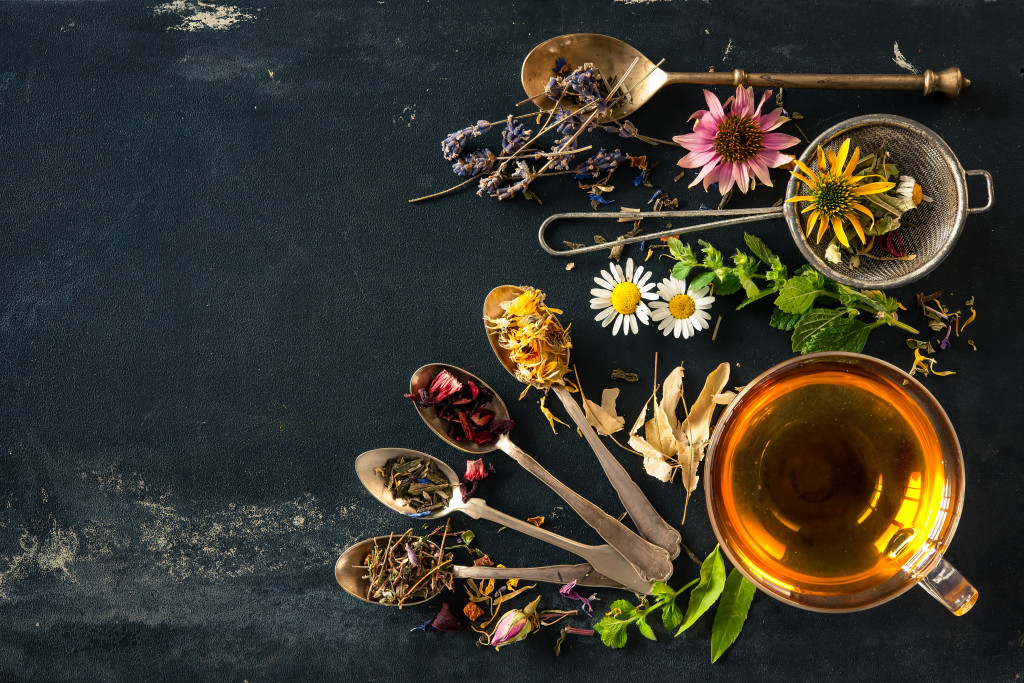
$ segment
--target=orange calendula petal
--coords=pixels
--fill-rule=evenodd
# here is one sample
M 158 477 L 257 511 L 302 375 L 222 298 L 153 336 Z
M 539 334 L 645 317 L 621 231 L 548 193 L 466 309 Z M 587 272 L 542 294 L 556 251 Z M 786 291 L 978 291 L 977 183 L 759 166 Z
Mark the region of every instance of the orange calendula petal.
M 895 187 L 894 183 L 888 182 L 874 182 L 854 188 L 853 193 L 856 196 L 862 196 L 870 194 L 875 194 L 885 192 Z
M 832 218 L 832 224 L 833 230 L 842 245 L 846 247 L 850 247 L 849 241 L 842 224 L 842 218 L 837 216 Z
M 806 213 L 810 211 L 814 210 L 817 208 L 815 204 L 812 203 L 808 205 L 808 206 L 801 210 L 801 213 Z
M 858 146 L 854 151 L 849 163 L 846 168 L 844 173 L 844 177 L 851 178 L 852 174 L 860 159 L 860 151 Z
M 828 216 L 822 215 L 820 219 L 816 241 L 820 242 L 822 238 L 829 228 L 830 224 L 830 220 Z
M 805 201 L 810 202 L 814 200 L 813 196 L 804 195 L 802 196 L 796 196 L 786 200 L 787 203 L 790 203 L 800 201 Z
M 848 212 L 844 214 L 846 219 L 850 221 L 862 243 L 866 243 L 866 237 L 859 220 L 853 212 Z
M 827 170 L 825 163 L 825 160 L 822 147 L 819 146 L 816 152 L 817 162 L 820 173 L 824 174 Z
M 835 153 L 831 150 L 826 150 L 825 155 L 829 163 L 831 172 L 836 173 L 839 171 L 840 167 Z

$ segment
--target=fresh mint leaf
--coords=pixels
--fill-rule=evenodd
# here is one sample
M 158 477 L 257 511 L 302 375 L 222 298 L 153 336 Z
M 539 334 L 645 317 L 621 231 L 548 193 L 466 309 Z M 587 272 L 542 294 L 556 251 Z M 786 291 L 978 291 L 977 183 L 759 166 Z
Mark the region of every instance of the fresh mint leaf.
M 771 264 L 773 260 L 778 260 L 774 254 L 760 238 L 748 233 L 744 233 L 744 240 L 750 251 L 760 259 L 767 264 Z
M 698 262 L 689 244 L 685 245 L 677 238 L 668 238 L 668 245 L 671 256 L 676 259 L 690 266 L 696 265 Z
M 858 319 L 845 317 L 836 319 L 829 327 L 814 335 L 803 345 L 801 353 L 808 353 L 820 351 L 843 351 L 859 353 L 864 349 L 868 336 L 873 328 Z
M 675 597 L 676 591 L 666 584 L 662 582 L 654 582 L 652 586 L 651 594 L 660 599 L 668 597 Z
M 709 243 L 703 240 L 699 240 L 704 256 L 702 264 L 703 267 L 713 270 L 721 269 L 724 265 L 723 257 L 720 251 L 716 249 Z
M 612 603 L 609 608 L 609 611 L 614 614 L 617 609 L 619 615 L 611 617 L 618 620 L 627 621 L 634 616 L 636 608 L 634 605 L 627 600 L 621 599 Z
M 736 310 L 741 310 L 753 302 L 772 295 L 776 293 L 774 290 L 768 289 L 758 291 L 755 295 L 748 295 L 748 297 L 737 306 Z M 777 308 L 772 310 L 778 310 Z
M 715 296 L 732 294 L 740 290 L 742 286 L 738 277 L 734 273 L 729 273 L 716 284 L 714 291 Z
M 673 267 L 671 273 L 672 277 L 678 280 L 684 280 L 691 270 L 691 266 L 679 261 Z
M 662 606 L 662 620 L 666 629 L 671 630 L 677 629 L 681 624 L 684 618 L 683 613 L 674 599 L 672 599 Z
M 718 606 L 712 628 L 711 649 L 711 662 L 715 663 L 735 641 L 739 635 L 747 618 L 750 606 L 756 590 L 753 584 L 748 581 L 734 567 L 730 572 L 721 595 L 721 601 Z
M 722 592 L 726 579 L 724 563 L 718 546 L 703 562 L 700 571 L 700 580 L 697 586 L 691 591 L 689 605 L 683 621 L 676 633 L 676 637 L 686 630 L 705 612 L 712 606 Z
M 628 621 L 620 621 L 612 617 L 607 616 L 594 625 L 594 629 L 600 636 L 603 643 L 610 648 L 621 648 L 625 646 L 628 636 L 627 629 Z
M 650 640 L 657 640 L 652 628 L 645 620 L 645 617 L 641 616 L 635 622 L 642 636 Z
M 829 309 L 815 308 L 806 313 L 794 330 L 792 337 L 792 350 L 796 353 L 805 353 L 805 348 L 812 342 L 813 338 L 827 330 L 839 319 L 844 317 L 846 313 L 844 309 Z
M 804 314 L 800 313 L 787 313 L 778 308 L 774 308 L 769 323 L 771 326 L 784 331 L 792 331 L 798 325 Z
M 704 287 L 711 283 L 715 278 L 715 273 L 711 272 L 704 272 L 694 278 L 690 284 L 690 289 L 699 289 Z
M 781 289 L 775 303 L 778 308 L 787 313 L 804 313 L 812 308 L 817 297 L 828 293 L 821 282 L 812 276 L 797 276 L 790 279 Z

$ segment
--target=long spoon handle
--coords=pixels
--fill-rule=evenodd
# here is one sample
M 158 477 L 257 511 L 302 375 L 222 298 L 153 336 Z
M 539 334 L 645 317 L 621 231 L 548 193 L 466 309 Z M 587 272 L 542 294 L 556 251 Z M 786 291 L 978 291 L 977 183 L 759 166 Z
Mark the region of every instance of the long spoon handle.
M 592 429 L 580 407 L 564 386 L 555 386 L 554 391 L 571 417 L 594 451 L 601 466 L 616 492 L 625 509 L 643 537 L 668 551 L 671 558 L 677 557 L 681 549 L 681 535 L 659 515 L 645 495 Z
M 951 97 L 957 97 L 963 88 L 970 85 L 970 81 L 964 77 L 958 68 L 953 67 L 937 72 L 927 70 L 920 74 L 790 74 L 748 73 L 739 69 L 728 72 L 667 72 L 666 84 L 690 84 L 777 87 L 811 89 L 852 90 L 919 91 L 926 95 L 937 91 Z
M 621 582 L 632 590 L 640 592 L 649 592 L 650 582 L 642 578 L 634 566 L 609 546 L 594 546 L 582 544 L 508 515 L 488 506 L 485 502 L 477 497 L 463 502 L 459 508 L 471 517 L 487 519 L 560 548 L 583 558 L 603 574 Z
M 510 579 L 517 578 L 526 581 L 537 581 L 564 584 L 574 581 L 580 586 L 613 588 L 627 590 L 631 589 L 595 571 L 591 564 L 584 563 L 575 565 L 558 565 L 543 567 L 512 568 L 465 566 L 453 566 L 453 572 L 456 578 L 489 579 Z
M 560 497 L 611 546 L 635 567 L 640 575 L 647 580 L 665 580 L 671 575 L 673 568 L 671 558 L 666 550 L 645 540 L 591 502 L 571 489 L 551 474 L 532 457 L 516 446 L 506 435 L 495 443 L 525 469 L 539 479 Z

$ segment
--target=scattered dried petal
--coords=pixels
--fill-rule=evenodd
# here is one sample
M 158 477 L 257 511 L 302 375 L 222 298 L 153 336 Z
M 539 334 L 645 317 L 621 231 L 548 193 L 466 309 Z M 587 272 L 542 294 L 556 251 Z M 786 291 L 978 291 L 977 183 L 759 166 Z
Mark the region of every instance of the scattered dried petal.
M 535 526 L 540 527 L 545 523 L 545 516 L 536 516 L 535 517 L 527 518 L 528 522 L 535 525 Z

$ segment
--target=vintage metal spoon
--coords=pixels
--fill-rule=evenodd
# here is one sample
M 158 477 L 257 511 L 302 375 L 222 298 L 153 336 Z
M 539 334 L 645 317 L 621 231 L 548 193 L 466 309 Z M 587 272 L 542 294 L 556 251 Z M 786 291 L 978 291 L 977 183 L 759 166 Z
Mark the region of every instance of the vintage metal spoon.
M 598 34 L 577 33 L 556 36 L 535 47 L 525 58 L 520 74 L 524 89 L 538 107 L 549 110 L 555 103 L 544 94 L 545 86 L 553 74 L 552 68 L 558 58 L 564 58 L 568 64 L 577 66 L 589 61 L 596 65 L 609 82 L 615 82 L 635 59 L 640 59 L 626 77 L 623 89 L 630 94 L 624 103 L 609 112 L 605 119 L 627 117 L 648 101 L 665 85 L 674 84 L 718 85 L 855 90 L 919 91 L 926 95 L 937 91 L 951 97 L 957 97 L 962 88 L 971 84 L 955 66 L 936 73 L 927 69 L 923 74 L 789 74 L 747 73 L 742 70 L 715 72 L 665 72 L 630 45 L 618 39 Z
M 550 388 L 560 400 L 571 418 L 594 451 L 603 470 L 616 491 L 621 502 L 643 537 L 668 551 L 671 558 L 678 556 L 681 548 L 681 535 L 661 517 L 641 490 L 618 461 L 610 452 L 587 421 L 584 412 L 563 384 L 554 384 Z M 483 315 L 490 318 L 500 318 L 504 312 L 501 303 L 515 298 L 525 290 L 521 286 L 503 285 L 493 289 L 485 299 Z M 515 366 L 504 349 L 499 346 L 496 332 L 488 330 L 488 336 L 492 349 L 505 369 L 515 377 Z
M 653 544 L 644 539 L 557 479 L 533 458 L 515 445 L 507 434 L 500 435 L 490 444 L 476 444 L 451 438 L 448 433 L 449 423 L 437 415 L 436 409 L 415 407 L 426 424 L 449 445 L 469 453 L 477 454 L 502 450 L 525 469 L 543 482 L 559 496 L 610 545 L 632 564 L 641 576 L 649 580 L 665 581 L 671 576 L 673 569 L 671 558 L 664 548 Z M 420 389 L 425 389 L 441 370 L 446 370 L 463 383 L 470 379 L 488 390 L 496 397 L 488 407 L 496 413 L 494 420 L 507 420 L 509 416 L 507 407 L 495 390 L 470 372 L 453 365 L 435 363 L 422 366 L 413 375 L 410 381 L 410 393 L 417 394 Z
M 589 563 L 573 565 L 558 565 L 543 567 L 509 568 L 452 565 L 449 569 L 456 579 L 510 579 L 517 578 L 527 581 L 537 581 L 564 584 L 574 581 L 580 586 L 609 588 L 631 590 L 595 571 Z M 386 545 L 392 537 L 388 536 L 379 536 L 358 542 L 344 550 L 335 565 L 335 577 L 340 586 L 351 595 L 365 602 L 380 605 L 381 603 L 367 599 L 369 584 L 366 575 L 365 559 L 375 544 Z M 439 594 L 440 590 L 419 600 L 403 602 L 403 607 L 424 603 Z
M 484 500 L 475 497 L 468 500 L 462 498 L 459 476 L 446 464 L 433 456 L 412 450 L 397 448 L 383 448 L 366 452 L 357 457 L 355 465 L 357 475 L 365 487 L 375 498 L 389 507 L 403 514 L 408 514 L 409 509 L 398 503 L 375 470 L 382 467 L 389 459 L 400 456 L 430 459 L 445 475 L 453 486 L 452 497 L 447 507 L 429 513 L 417 518 L 427 520 L 440 519 L 456 511 L 463 512 L 471 517 L 487 519 L 573 553 L 590 563 L 596 571 L 634 591 L 648 593 L 652 584 L 640 576 L 636 568 L 609 545 L 592 546 L 579 543 L 489 507 Z

